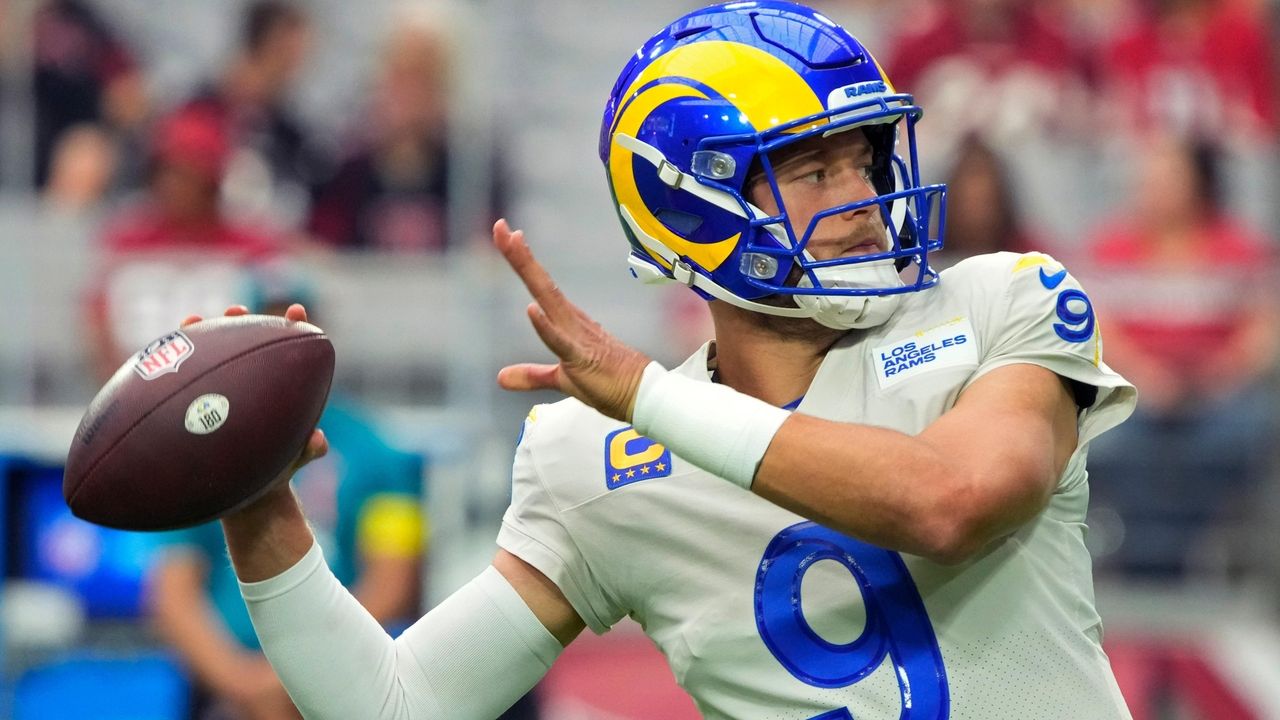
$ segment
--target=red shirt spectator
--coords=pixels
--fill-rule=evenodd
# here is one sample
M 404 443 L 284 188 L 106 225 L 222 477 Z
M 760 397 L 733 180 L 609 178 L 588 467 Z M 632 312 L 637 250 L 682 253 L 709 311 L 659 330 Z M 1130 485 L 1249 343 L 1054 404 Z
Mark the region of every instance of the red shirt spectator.
M 1255 288 L 1268 280 L 1269 244 L 1265 238 L 1226 218 L 1217 217 L 1199 227 L 1197 240 L 1175 261 L 1140 228 L 1116 225 L 1100 234 L 1092 250 L 1092 258 L 1099 272 L 1123 275 L 1124 300 L 1108 304 L 1109 330 L 1122 334 L 1139 352 L 1159 358 L 1168 368 L 1197 381 L 1216 369 L 1240 332 L 1248 325 Z
M 1207 135 L 1227 132 L 1251 136 L 1260 134 L 1273 135 L 1277 128 L 1274 63 L 1266 24 L 1254 9 L 1233 1 L 1187 0 L 1161 3 L 1162 10 L 1143 16 L 1108 48 L 1102 78 L 1116 98 L 1112 106 L 1132 113 L 1127 120 L 1138 128 Z
M 146 199 L 111 222 L 101 238 L 105 261 L 98 285 L 90 292 L 89 335 L 95 345 L 97 370 L 104 379 L 131 350 L 170 329 L 189 311 L 217 316 L 229 304 L 249 302 L 249 267 L 271 259 L 279 250 L 271 231 L 239 225 L 226 219 L 219 206 L 219 186 L 231 149 L 218 117 L 188 108 L 162 122 L 154 140 L 150 186 Z
M 269 259 L 280 251 L 280 243 L 268 232 L 258 228 L 232 224 L 219 217 L 202 220 L 186 221 L 168 216 L 154 205 L 147 204 L 127 211 L 117 218 L 103 235 L 102 247 L 110 255 L 116 257 L 135 254 L 154 253 L 174 254 L 193 253 L 204 255 L 213 254 L 244 261 L 255 261 Z
M 1089 96 L 1084 59 L 1063 29 L 1068 25 L 1054 5 L 1013 0 L 928 2 L 891 46 L 886 67 L 897 88 L 915 95 L 933 119 L 921 126 L 921 131 L 931 134 L 930 142 L 952 144 L 975 132 L 996 144 L 1013 137 L 1086 124 Z
M 186 252 L 213 253 L 245 259 L 259 259 L 275 251 L 276 245 L 267 231 L 235 225 L 226 218 L 220 208 L 220 185 L 231 151 L 229 137 L 217 113 L 189 107 L 164 120 L 153 140 L 151 184 L 147 199 L 121 216 L 104 234 L 103 248 L 113 255 L 148 252 Z
M 1275 308 L 1275 269 L 1268 240 L 1222 213 L 1218 187 L 1217 152 L 1210 146 L 1163 139 L 1143 148 L 1143 165 L 1135 198 L 1126 205 L 1132 214 L 1103 231 L 1089 249 L 1096 274 L 1089 284 L 1106 326 L 1108 363 L 1131 379 L 1143 394 L 1146 411 L 1159 415 L 1179 415 L 1195 412 L 1203 401 L 1229 397 L 1259 381 L 1274 363 L 1279 341 Z

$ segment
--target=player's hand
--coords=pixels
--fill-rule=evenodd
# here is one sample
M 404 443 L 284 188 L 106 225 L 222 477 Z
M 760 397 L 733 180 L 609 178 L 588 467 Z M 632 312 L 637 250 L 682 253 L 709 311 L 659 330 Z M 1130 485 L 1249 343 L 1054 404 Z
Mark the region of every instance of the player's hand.
M 267 493 L 263 501 L 283 490 L 287 492 L 288 480 L 306 464 L 327 454 L 329 448 L 327 440 L 322 430 L 316 428 L 296 461 L 284 471 L 278 480 L 273 483 L 275 490 Z M 289 306 L 284 316 L 287 320 L 295 322 L 307 322 L 307 314 L 304 305 L 295 303 Z M 231 317 L 241 316 L 249 314 L 249 309 L 242 305 L 232 305 L 225 310 L 224 316 Z M 181 323 L 180 327 L 186 327 L 204 319 L 198 315 L 189 315 Z
M 504 367 L 497 376 L 500 386 L 508 390 L 554 389 L 577 398 L 608 416 L 629 422 L 642 374 L 651 359 L 616 339 L 565 297 L 548 273 L 533 256 L 520 230 L 512 231 L 505 220 L 498 220 L 493 229 L 494 243 L 534 298 L 527 311 L 535 330 L 544 343 L 560 360 L 555 364 L 537 364 L 525 363 Z

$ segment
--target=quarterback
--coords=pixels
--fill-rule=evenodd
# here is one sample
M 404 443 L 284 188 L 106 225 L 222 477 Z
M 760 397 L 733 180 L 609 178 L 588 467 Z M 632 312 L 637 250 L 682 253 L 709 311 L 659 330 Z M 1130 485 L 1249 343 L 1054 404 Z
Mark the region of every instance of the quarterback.
M 330 574 L 286 483 L 222 525 L 263 650 L 307 718 L 492 718 L 536 683 L 562 649 L 586 628 L 601 634 L 626 615 L 643 625 L 705 717 L 803 720 L 1128 718 L 1104 652 L 1084 538 L 1087 444 L 1131 413 L 1136 393 L 1103 362 L 1099 326 L 1088 296 L 1063 266 L 1043 254 L 977 256 L 939 274 L 928 259 L 940 247 L 946 188 L 921 183 L 914 140 L 921 109 L 895 88 L 865 47 L 830 20 L 800 5 L 765 0 L 710 7 L 679 19 L 649 40 L 625 66 L 605 109 L 599 150 L 637 279 L 684 283 L 710 303 L 716 338 L 672 371 L 617 341 L 567 299 L 505 220 L 494 226 L 494 242 L 532 294 L 528 318 L 558 363 L 507 366 L 497 380 L 507 390 L 558 389 L 571 398 L 532 409 L 515 453 L 512 503 L 504 519 L 493 565 L 392 641 Z M 324 435 L 317 431 L 299 463 L 325 452 Z

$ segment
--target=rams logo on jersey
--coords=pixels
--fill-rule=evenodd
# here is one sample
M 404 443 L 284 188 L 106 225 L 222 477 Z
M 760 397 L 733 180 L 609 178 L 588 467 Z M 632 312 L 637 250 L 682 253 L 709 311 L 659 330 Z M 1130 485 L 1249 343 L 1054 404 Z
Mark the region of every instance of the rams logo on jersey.
M 663 446 L 641 435 L 632 427 L 628 426 L 610 433 L 605 439 L 605 478 L 608 489 L 612 490 L 627 484 L 643 480 L 669 476 L 672 472 L 672 459 L 670 451 Z

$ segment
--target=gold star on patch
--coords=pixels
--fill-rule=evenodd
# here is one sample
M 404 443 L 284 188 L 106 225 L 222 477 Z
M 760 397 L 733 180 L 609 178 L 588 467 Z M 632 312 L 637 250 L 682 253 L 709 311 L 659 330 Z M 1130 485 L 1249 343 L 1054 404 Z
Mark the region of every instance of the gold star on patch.
M 616 483 L 616 482 L 620 481 L 621 477 L 622 476 L 618 473 L 614 473 L 612 476 L 612 481 Z
M 666 465 L 660 462 L 655 464 L 655 467 L 657 471 L 661 472 L 665 470 L 666 469 Z
M 650 470 L 650 469 L 649 465 L 643 465 L 641 468 L 641 473 L 644 474 L 649 474 Z
M 633 478 L 635 475 L 635 470 L 633 469 L 628 469 L 626 472 L 626 477 L 629 478 Z

